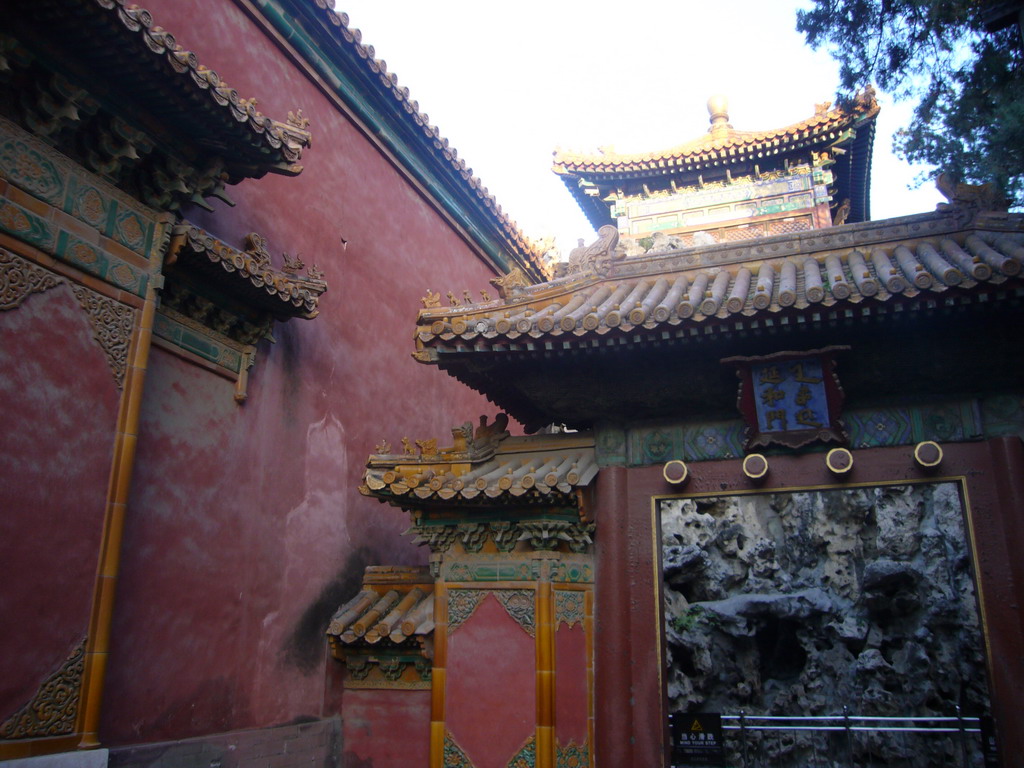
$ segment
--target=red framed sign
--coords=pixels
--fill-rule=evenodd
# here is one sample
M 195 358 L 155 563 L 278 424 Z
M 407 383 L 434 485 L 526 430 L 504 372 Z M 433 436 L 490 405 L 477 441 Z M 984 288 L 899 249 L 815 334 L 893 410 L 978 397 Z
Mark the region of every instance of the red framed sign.
M 736 365 L 739 382 L 738 407 L 747 424 L 745 446 L 747 450 L 760 446 L 781 445 L 796 448 L 818 441 L 845 443 L 849 440 L 840 416 L 844 394 L 835 371 L 835 354 L 850 348 L 846 346 L 832 346 L 826 348 L 801 352 L 786 351 L 758 357 L 733 357 L 722 359 L 722 363 Z

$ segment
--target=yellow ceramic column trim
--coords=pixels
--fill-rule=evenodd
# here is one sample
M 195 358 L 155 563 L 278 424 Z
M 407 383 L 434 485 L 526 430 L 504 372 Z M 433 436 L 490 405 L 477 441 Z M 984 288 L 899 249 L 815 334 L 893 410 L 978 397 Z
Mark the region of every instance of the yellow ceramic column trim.
M 156 276 L 151 276 L 143 307 L 134 331 L 119 409 L 107 499 L 84 663 L 84 669 L 76 731 L 81 735 L 79 746 L 85 748 L 98 746 L 98 732 L 105 675 L 108 659 L 110 634 L 125 514 L 132 477 L 145 375 L 151 343 L 156 303 Z
M 445 689 L 447 658 L 448 620 L 448 594 L 447 585 L 439 579 L 435 584 L 434 595 L 434 657 L 432 670 L 431 697 L 430 750 L 429 764 L 431 768 L 444 768 L 444 747 L 446 726 L 445 719 Z
M 535 628 L 536 648 L 536 696 L 537 714 L 536 737 L 536 768 L 552 768 L 555 763 L 555 699 L 554 634 L 554 613 L 551 581 L 542 580 L 537 583 Z
M 584 622 L 587 684 L 587 730 L 589 765 L 592 766 L 595 760 L 594 750 L 595 746 L 594 667 L 594 608 L 593 589 L 589 586 L 584 593 L 585 616 Z

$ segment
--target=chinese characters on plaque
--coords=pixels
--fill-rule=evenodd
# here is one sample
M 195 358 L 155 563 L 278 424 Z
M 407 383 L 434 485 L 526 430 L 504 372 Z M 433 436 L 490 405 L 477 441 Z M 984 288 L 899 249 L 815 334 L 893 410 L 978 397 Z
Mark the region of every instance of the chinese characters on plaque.
M 759 432 L 784 432 L 796 429 L 820 429 L 828 425 L 828 408 L 820 360 L 805 359 L 778 363 L 769 363 L 751 366 Z
M 825 349 L 802 352 L 783 352 L 762 357 L 728 358 L 721 362 L 737 364 L 740 379 L 739 408 L 748 424 L 746 449 L 775 444 L 797 447 L 816 441 L 845 443 L 846 436 L 839 415 L 842 402 L 842 391 L 834 371 L 834 354 L 847 347 L 830 347 Z

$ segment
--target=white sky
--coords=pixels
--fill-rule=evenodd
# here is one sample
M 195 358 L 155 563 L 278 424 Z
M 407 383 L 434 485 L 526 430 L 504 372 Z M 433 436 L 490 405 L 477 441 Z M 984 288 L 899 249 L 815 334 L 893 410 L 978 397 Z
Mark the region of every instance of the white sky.
M 595 234 L 562 182 L 550 170 L 555 147 L 591 151 L 610 144 L 618 151 L 657 151 L 693 139 L 708 129 L 707 97 L 719 92 L 729 96 L 731 125 L 742 131 L 781 127 L 813 115 L 815 102 L 833 100 L 838 81 L 837 66 L 825 51 L 811 52 L 796 29 L 796 0 L 518 0 L 508 3 L 462 0 L 337 0 L 337 10 L 349 13 L 350 20 L 411 95 L 528 237 L 553 235 L 566 253 L 580 237 L 591 243 Z M 930 181 L 914 192 L 906 188 L 921 171 L 892 156 L 892 133 L 909 118 L 910 105 L 895 105 L 882 93 L 872 172 L 872 219 L 931 211 L 942 199 Z

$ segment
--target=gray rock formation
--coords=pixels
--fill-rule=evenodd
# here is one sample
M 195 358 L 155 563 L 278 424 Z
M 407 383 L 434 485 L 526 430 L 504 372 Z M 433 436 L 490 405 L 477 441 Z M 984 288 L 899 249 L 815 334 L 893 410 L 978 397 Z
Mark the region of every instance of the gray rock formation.
M 989 712 L 984 655 L 961 504 L 955 483 L 663 501 L 661 507 L 669 698 L 671 710 L 784 715 L 836 715 L 847 705 L 851 714 L 878 716 L 952 716 L 958 703 L 967 715 Z M 864 733 L 852 740 L 855 763 L 903 766 L 959 764 L 960 744 L 948 738 Z M 756 745 L 773 766 L 845 765 L 845 744 L 832 737 L 793 732 L 769 737 Z

